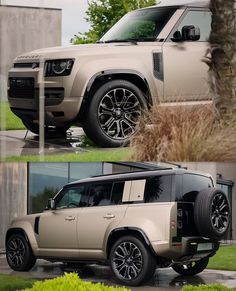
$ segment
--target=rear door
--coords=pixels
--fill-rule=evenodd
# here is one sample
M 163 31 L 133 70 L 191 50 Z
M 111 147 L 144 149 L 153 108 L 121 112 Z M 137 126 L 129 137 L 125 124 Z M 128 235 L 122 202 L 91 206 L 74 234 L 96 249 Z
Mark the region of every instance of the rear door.
M 128 205 L 123 203 L 123 195 L 125 182 L 100 182 L 96 183 L 90 184 L 89 188 L 89 192 L 88 207 L 84 208 L 82 212 L 80 213 L 78 223 L 78 235 L 80 258 L 102 258 L 104 254 L 103 251 L 105 239 L 110 230 L 117 226 L 124 216 Z
M 167 40 L 163 46 L 164 83 L 164 99 L 166 102 L 175 101 L 192 101 L 209 100 L 210 98 L 209 90 L 208 67 L 203 61 L 205 55 L 208 48 L 208 41 L 211 29 L 211 15 L 210 11 L 201 9 L 188 9 L 178 22 Z M 171 39 L 177 30 L 181 32 L 183 27 L 188 25 L 193 25 L 200 28 L 201 37 L 199 41 L 173 42 Z

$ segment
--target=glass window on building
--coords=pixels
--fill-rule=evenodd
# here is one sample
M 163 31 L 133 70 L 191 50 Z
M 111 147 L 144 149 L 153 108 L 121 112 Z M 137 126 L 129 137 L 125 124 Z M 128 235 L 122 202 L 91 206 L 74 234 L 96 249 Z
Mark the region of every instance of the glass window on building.
M 232 194 L 234 185 L 233 181 L 227 180 L 222 179 L 221 175 L 220 174 L 220 178 L 217 179 L 217 183 L 216 187 L 222 190 L 226 195 L 228 197 L 231 208 L 231 223 L 227 232 L 224 238 L 224 240 L 231 240 L 232 238 Z
M 103 173 L 103 163 L 69 163 L 69 182 L 73 182 L 77 180 L 94 176 L 102 175 Z
M 28 197 L 28 213 L 36 213 L 40 212 L 44 210 L 47 204 L 48 199 L 54 197 L 57 192 L 68 182 L 68 163 L 29 163 L 29 171 L 28 176 L 29 180 Z
M 54 197 L 57 192 L 66 184 L 73 181 L 81 179 L 103 174 L 103 163 L 29 163 L 28 177 L 29 181 L 28 190 L 28 213 L 37 213 L 42 212 L 45 208 L 47 204 L 48 199 Z

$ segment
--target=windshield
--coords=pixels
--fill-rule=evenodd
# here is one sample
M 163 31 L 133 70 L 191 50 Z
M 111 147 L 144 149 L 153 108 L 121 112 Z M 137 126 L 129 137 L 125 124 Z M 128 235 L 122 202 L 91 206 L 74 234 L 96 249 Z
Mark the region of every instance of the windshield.
M 176 10 L 176 8 L 170 7 L 161 8 L 157 7 L 152 8 L 134 11 L 127 14 L 122 18 L 101 38 L 99 42 L 111 42 L 135 40 L 136 41 L 155 41 L 162 30 L 170 18 Z

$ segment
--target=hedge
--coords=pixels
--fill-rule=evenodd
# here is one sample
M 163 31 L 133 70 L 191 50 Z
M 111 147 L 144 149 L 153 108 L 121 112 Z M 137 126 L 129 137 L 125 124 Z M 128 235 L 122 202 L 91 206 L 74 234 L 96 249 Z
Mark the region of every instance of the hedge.
M 97 283 L 95 284 L 90 282 L 86 282 L 81 280 L 76 273 L 64 273 L 66 274 L 62 277 L 58 277 L 54 279 L 42 281 L 39 281 L 35 282 L 32 288 L 24 289 L 24 291 L 78 291 L 127 291 L 130 290 L 122 287 L 115 287 L 105 286 L 105 285 L 101 283 Z

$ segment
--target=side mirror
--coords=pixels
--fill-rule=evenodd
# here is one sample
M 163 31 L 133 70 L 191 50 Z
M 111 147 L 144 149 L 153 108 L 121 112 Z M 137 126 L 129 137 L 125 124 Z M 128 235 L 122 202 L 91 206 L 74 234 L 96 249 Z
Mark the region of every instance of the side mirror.
M 184 40 L 191 41 L 198 41 L 200 38 L 200 29 L 199 27 L 195 27 L 192 25 L 188 25 L 190 26 L 184 26 L 182 29 L 182 37 Z
M 50 210 L 54 210 L 55 208 L 55 200 L 51 198 L 51 199 L 48 200 L 48 204 L 47 208 Z
M 198 41 L 200 38 L 200 29 L 199 27 L 195 27 L 192 25 L 188 25 L 190 26 L 184 26 L 182 29 L 182 33 L 179 31 L 178 30 L 174 33 L 172 38 L 170 39 L 174 42 L 192 41 Z
M 170 39 L 174 42 L 182 42 L 183 40 L 181 32 L 177 30 L 173 35 L 174 36 Z

